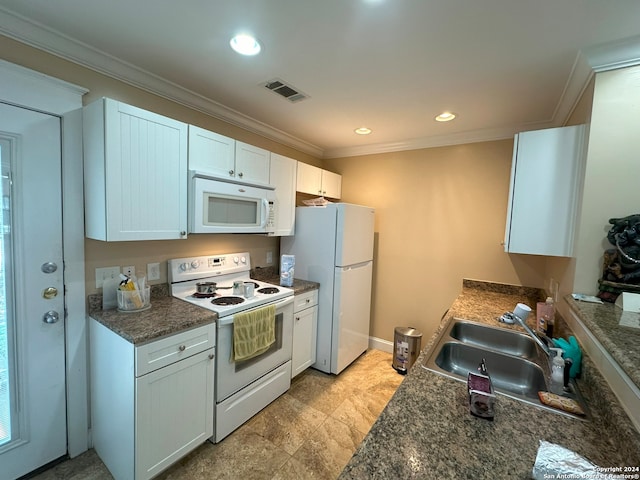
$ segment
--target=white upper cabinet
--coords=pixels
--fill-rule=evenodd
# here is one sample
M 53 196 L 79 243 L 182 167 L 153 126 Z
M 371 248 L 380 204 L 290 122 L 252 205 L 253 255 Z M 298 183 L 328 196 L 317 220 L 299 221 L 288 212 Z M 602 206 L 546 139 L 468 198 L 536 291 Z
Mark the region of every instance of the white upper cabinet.
M 93 239 L 108 241 L 153 240 L 186 238 L 187 224 L 187 124 L 110 99 L 103 98 L 84 107 L 83 113 L 85 201 L 85 212 L 86 236 Z
M 270 155 L 268 151 L 189 124 L 189 169 L 223 179 L 260 185 L 269 185 L 269 173 Z
M 189 125 L 189 158 L 188 162 L 190 170 L 205 172 L 213 176 L 224 178 L 232 178 L 235 170 L 235 154 L 236 142 L 235 140 L 213 132 L 191 125 Z
M 294 234 L 295 209 L 296 193 L 297 161 L 271 152 L 270 167 L 270 184 L 275 187 L 276 203 L 276 221 L 275 230 L 272 236 L 289 236 Z
M 341 183 L 342 179 L 341 175 L 326 170 L 322 170 L 322 183 L 321 181 L 323 195 L 332 198 L 339 199 L 341 196 Z
M 515 136 L 505 237 L 505 252 L 570 257 L 573 253 L 575 230 L 579 209 L 580 195 L 583 178 L 585 143 L 585 125 L 580 125 L 519 133 Z
M 297 191 L 313 195 L 319 195 L 337 199 L 341 197 L 341 175 L 298 161 L 297 182 Z
M 256 147 L 236 140 L 235 160 L 236 179 L 247 183 L 265 185 L 269 185 L 270 171 L 270 152 L 264 149 Z

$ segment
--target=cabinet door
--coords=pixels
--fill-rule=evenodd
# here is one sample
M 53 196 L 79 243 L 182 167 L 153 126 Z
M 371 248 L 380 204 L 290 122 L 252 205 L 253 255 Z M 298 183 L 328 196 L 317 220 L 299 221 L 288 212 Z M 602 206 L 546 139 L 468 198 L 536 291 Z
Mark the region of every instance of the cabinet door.
M 214 396 L 213 395 L 214 371 L 213 348 L 160 369 L 136 379 L 136 417 L 135 426 L 136 480 L 151 478 L 204 442 L 213 435 Z
M 515 138 L 505 242 L 505 251 L 512 253 L 521 253 L 554 256 L 571 256 L 573 251 L 575 225 L 577 220 L 579 194 L 583 173 L 584 125 L 519 133 Z
M 277 154 L 271 153 L 270 168 L 270 184 L 275 187 L 276 203 L 277 207 L 276 216 L 276 222 L 274 236 L 288 236 L 294 234 L 296 187 L 297 161 Z
M 189 125 L 189 149 L 188 160 L 189 170 L 194 170 L 225 179 L 234 178 L 235 174 L 235 154 L 236 142 L 235 140 L 213 132 L 191 125 Z
M 235 157 L 236 161 L 236 180 L 254 184 L 269 185 L 270 161 L 270 152 L 261 148 L 238 141 L 236 144 L 236 153 Z
M 299 374 L 316 362 L 316 342 L 317 320 L 317 305 L 300 311 L 294 314 L 293 344 L 292 357 L 292 378 Z
M 324 170 L 322 172 L 322 195 L 328 197 L 338 199 L 341 197 L 341 175 L 328 171 Z
M 186 238 L 187 214 L 187 124 L 109 99 L 103 99 L 85 110 L 87 119 L 85 126 L 89 130 L 85 135 L 85 178 L 89 179 L 87 196 L 101 198 L 87 201 L 87 237 L 109 241 L 174 239 Z
M 321 195 L 322 193 L 321 187 L 322 179 L 322 169 L 302 162 L 298 162 L 297 175 L 297 191 L 313 195 Z

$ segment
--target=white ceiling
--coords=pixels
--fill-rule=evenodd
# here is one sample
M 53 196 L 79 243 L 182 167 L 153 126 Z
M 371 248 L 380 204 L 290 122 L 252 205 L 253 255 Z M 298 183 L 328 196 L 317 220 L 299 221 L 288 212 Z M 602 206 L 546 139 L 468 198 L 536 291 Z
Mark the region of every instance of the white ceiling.
M 0 32 L 290 145 L 308 153 L 324 158 L 510 137 L 514 132 L 561 125 L 567 118 L 591 73 L 589 52 L 597 52 L 596 46 L 640 36 L 640 0 L 179 0 L 0 0 Z M 229 37 L 241 30 L 254 33 L 263 44 L 263 52 L 257 57 L 240 57 L 229 48 Z M 311 97 L 293 104 L 263 87 L 264 82 L 278 77 Z M 445 109 L 459 114 L 455 122 L 435 123 L 433 117 Z M 370 136 L 356 136 L 352 130 L 365 125 L 374 131 Z

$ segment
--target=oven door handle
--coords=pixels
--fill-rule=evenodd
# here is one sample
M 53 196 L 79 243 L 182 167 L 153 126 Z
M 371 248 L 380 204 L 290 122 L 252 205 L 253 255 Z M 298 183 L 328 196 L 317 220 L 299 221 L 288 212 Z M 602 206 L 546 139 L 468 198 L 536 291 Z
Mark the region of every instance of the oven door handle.
M 276 307 L 276 309 L 294 303 L 294 296 L 292 295 L 287 297 L 286 297 L 273 303 Z M 220 318 L 216 321 L 218 326 L 233 325 L 233 320 L 234 314 L 226 317 Z M 261 308 L 261 306 L 255 308 Z M 262 306 L 267 306 L 266 304 Z M 272 304 L 267 304 L 270 305 Z

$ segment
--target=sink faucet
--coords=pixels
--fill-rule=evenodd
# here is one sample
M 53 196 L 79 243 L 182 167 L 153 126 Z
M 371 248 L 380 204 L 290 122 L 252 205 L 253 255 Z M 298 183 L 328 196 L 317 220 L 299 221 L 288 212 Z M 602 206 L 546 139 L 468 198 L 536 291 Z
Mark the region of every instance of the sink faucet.
M 513 315 L 513 317 L 525 330 L 534 340 L 542 349 L 544 351 L 548 358 L 551 358 L 552 353 L 547 344 L 541 340 L 539 336 L 517 315 Z

